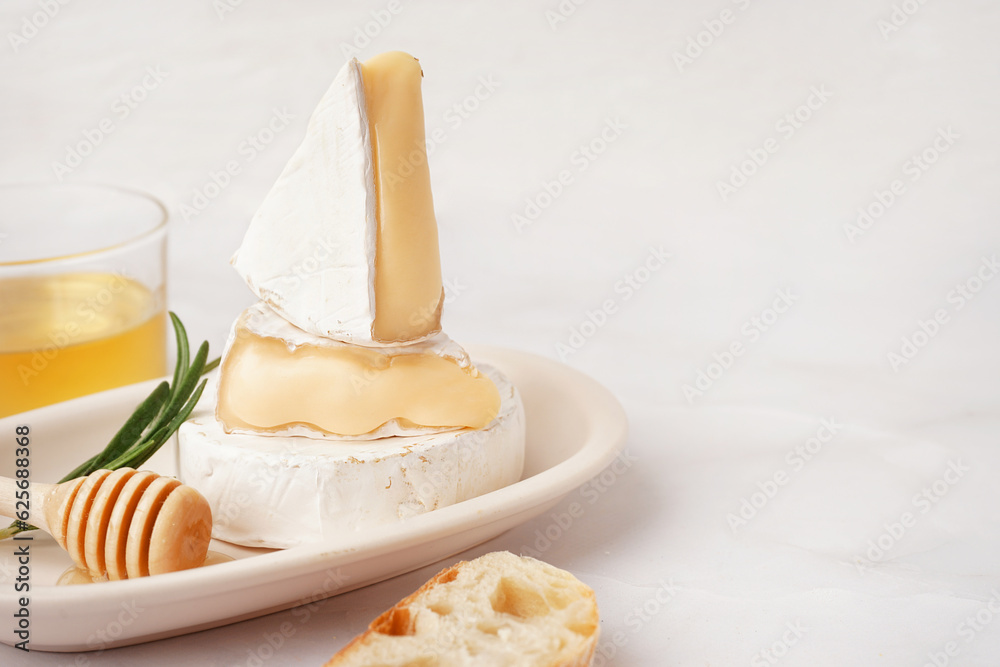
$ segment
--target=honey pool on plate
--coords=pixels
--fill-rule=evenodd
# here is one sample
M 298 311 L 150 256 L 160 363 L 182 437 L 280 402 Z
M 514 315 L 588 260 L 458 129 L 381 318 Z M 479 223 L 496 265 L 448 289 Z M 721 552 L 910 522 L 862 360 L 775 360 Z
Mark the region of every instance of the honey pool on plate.
M 108 581 L 106 575 L 102 577 L 96 577 L 87 570 L 74 565 L 63 572 L 57 581 L 57 585 L 62 586 L 102 583 Z M 207 567 L 222 563 L 234 561 L 233 557 L 223 553 L 213 551 L 209 551 L 206 556 L 205 562 L 197 567 Z
M 72 273 L 56 275 L 22 277 L 0 280 L 0 417 L 96 392 L 161 376 L 166 373 L 165 322 L 164 296 L 123 275 L 104 273 Z

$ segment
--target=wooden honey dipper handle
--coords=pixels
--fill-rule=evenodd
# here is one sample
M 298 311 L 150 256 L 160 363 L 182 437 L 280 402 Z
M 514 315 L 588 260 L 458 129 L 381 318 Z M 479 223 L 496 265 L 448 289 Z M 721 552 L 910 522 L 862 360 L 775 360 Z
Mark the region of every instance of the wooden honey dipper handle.
M 71 496 L 85 478 L 80 478 L 58 485 L 33 483 L 29 486 L 30 497 L 26 503 L 23 493 L 23 489 L 19 488 L 17 480 L 0 477 L 0 514 L 16 518 L 19 512 L 23 512 L 27 506 L 29 514 L 27 522 L 54 536 L 53 527 L 58 525 L 58 512 L 54 510 L 65 498 Z M 18 496 L 20 490 L 22 495 Z
M 205 559 L 211 537 L 212 519 L 208 503 L 200 493 L 172 478 L 159 476 L 151 472 L 122 468 L 114 471 L 98 470 L 87 476 L 56 485 L 30 484 L 31 497 L 28 522 L 51 534 L 81 568 L 89 570 L 91 574 L 115 580 L 181 570 L 201 565 Z M 0 513 L 16 516 L 17 509 L 17 481 L 6 478 L 0 478 Z

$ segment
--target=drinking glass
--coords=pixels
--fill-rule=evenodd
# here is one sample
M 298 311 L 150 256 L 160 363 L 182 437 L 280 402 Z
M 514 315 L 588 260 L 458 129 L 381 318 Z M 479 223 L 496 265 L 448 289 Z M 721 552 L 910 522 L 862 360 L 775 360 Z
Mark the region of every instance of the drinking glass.
M 106 185 L 0 184 L 0 417 L 166 374 L 165 282 L 167 211 L 154 197 L 138 191 Z

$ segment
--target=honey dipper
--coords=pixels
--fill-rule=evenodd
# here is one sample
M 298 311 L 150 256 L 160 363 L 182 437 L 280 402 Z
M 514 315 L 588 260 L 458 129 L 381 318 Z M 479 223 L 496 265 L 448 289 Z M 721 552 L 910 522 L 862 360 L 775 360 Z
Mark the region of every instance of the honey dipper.
M 211 509 L 200 493 L 172 478 L 130 468 L 121 468 L 116 470 L 97 470 L 86 476 L 58 484 L 31 484 L 29 523 L 52 535 L 78 565 L 97 577 L 106 575 L 111 581 L 182 570 L 202 565 L 206 557 L 212 530 Z M 8 478 L 0 478 L 0 513 L 16 517 L 15 505 L 16 481 Z

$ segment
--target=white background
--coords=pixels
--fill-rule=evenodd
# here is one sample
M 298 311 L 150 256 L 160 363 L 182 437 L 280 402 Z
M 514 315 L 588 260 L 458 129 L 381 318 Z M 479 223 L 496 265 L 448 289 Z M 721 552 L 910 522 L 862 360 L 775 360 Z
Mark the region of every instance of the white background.
M 593 0 L 560 17 L 557 2 L 401 2 L 393 16 L 385 2 L 243 2 L 233 7 L 208 0 L 67 3 L 25 42 L 16 40 L 44 3 L 7 0 L 0 9 L 0 181 L 57 180 L 55 165 L 107 116 L 116 126 L 65 180 L 111 182 L 150 190 L 171 208 L 169 302 L 195 339 L 207 338 L 218 351 L 233 318 L 254 299 L 227 264 L 253 212 L 303 135 L 309 114 L 358 40 L 361 60 L 383 50 L 404 49 L 422 60 L 427 131 L 443 127 L 446 139 L 430 155 L 445 277 L 462 288 L 445 310 L 445 328 L 457 341 L 499 344 L 564 360 L 612 388 L 629 413 L 631 466 L 565 501 L 582 503 L 586 512 L 563 531 L 549 514 L 467 553 L 534 550 L 596 588 L 602 614 L 602 665 L 915 665 L 995 665 L 1000 659 L 1000 622 L 987 605 L 1000 581 L 999 484 L 1000 280 L 975 282 L 977 272 L 998 250 L 1000 6 L 984 0 L 796 2 L 789 0 L 630 3 Z M 0 645 L 3 665 L 246 665 L 285 619 L 296 628 L 269 664 L 320 664 L 384 609 L 450 561 L 328 601 L 304 624 L 288 612 L 194 635 L 83 657 L 21 653 Z M 837 434 L 799 471 L 784 456 L 816 433 L 822 417 L 835 420 Z M 295 117 L 252 161 L 240 144 L 266 127 L 276 108 Z M 182 213 L 229 160 L 242 170 L 200 213 Z M 744 525 L 731 526 L 745 500 L 782 472 L 790 476 Z M 769 141 L 774 152 L 725 198 L 718 187 Z M 875 206 L 896 178 L 901 194 L 851 240 L 859 208 Z M 969 469 L 930 501 L 914 499 L 952 465 Z M 590 162 L 579 156 L 610 122 L 621 128 Z M 552 200 L 538 194 L 565 169 L 571 182 Z M 913 334 L 940 309 L 947 319 L 931 337 Z M 671 255 L 657 271 L 640 270 L 653 247 Z M 511 216 L 529 213 L 529 199 L 546 206 L 518 231 Z M 115 103 L 123 94 L 145 97 L 123 119 Z M 792 295 L 787 313 L 766 312 L 780 289 Z M 888 353 L 902 354 L 904 337 L 922 345 L 894 368 Z M 956 286 L 969 280 L 978 293 L 959 308 Z M 743 347 L 726 370 L 715 360 L 736 341 Z M 904 511 L 916 518 L 898 539 L 890 534 Z M 137 94 L 150 67 L 163 80 Z M 628 274 L 645 283 L 631 293 L 620 284 Z M 683 393 L 703 373 L 701 396 Z M 770 646 L 783 656 L 772 663 L 759 652 Z M 882 537 L 885 553 L 865 554 Z M 609 299 L 615 313 L 593 315 Z M 913 169 L 923 151 L 933 164 Z M 371 12 L 392 18 L 379 28 Z M 963 620 L 981 614 L 976 631 Z

